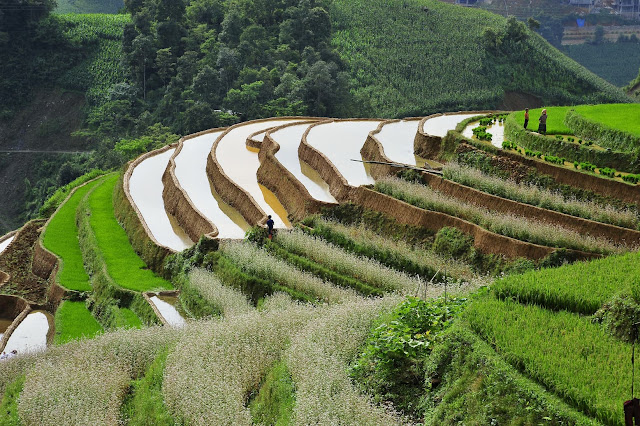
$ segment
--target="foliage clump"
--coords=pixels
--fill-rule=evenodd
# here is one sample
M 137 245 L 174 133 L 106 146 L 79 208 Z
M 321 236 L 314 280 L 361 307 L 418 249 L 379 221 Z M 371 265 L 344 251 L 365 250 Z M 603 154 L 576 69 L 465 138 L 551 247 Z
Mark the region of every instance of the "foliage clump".
M 386 319 L 374 329 L 363 350 L 351 368 L 351 375 L 363 388 L 372 393 L 377 402 L 387 401 L 393 403 L 394 407 L 408 414 L 417 415 L 420 410 L 419 400 L 424 381 L 424 359 L 431 351 L 441 332 L 449 326 L 462 310 L 466 302 L 466 298 L 439 298 L 426 301 L 421 299 L 410 297 L 399 305 Z

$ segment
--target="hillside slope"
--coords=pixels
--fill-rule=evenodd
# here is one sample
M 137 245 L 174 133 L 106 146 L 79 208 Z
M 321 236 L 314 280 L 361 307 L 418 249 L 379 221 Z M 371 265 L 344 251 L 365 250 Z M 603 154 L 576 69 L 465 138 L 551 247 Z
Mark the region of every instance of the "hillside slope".
M 593 74 L 552 47 L 538 35 L 526 29 L 524 25 L 481 10 L 458 7 L 433 0 L 408 0 L 403 2 L 335 0 L 331 9 L 334 31 L 333 41 L 344 61 L 348 64 L 355 86 L 352 90 L 357 98 L 357 105 L 367 105 L 369 109 L 358 112 L 375 116 L 402 116 L 426 114 L 442 110 L 479 109 L 509 106 L 509 98 L 505 99 L 505 92 L 518 92 L 533 95 L 546 104 L 569 104 L 589 102 L 624 102 L 629 101 L 622 92 Z

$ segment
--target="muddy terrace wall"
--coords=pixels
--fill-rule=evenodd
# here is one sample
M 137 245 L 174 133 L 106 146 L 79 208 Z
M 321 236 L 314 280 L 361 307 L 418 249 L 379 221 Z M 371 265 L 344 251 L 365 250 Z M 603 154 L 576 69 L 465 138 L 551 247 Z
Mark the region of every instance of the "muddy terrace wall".
M 486 110 L 484 111 L 465 111 L 441 113 L 433 114 L 422 119 L 419 124 L 417 133 L 414 140 L 414 152 L 415 154 L 427 159 L 437 159 L 442 150 L 443 137 L 432 135 L 424 132 L 424 123 L 430 119 L 441 116 L 445 116 L 463 114 L 472 114 L 476 113 L 479 116 L 490 114 L 499 114 L 506 113 L 506 111 Z
M 138 164 L 145 159 L 139 159 L 131 163 L 125 164 L 125 171 L 116 184 L 113 196 L 113 203 L 115 216 L 127 234 L 130 242 L 134 249 L 151 270 L 161 275 L 164 273 L 162 266 L 165 258 L 173 251 L 169 248 L 161 245 L 155 239 L 144 221 L 140 212 L 135 205 L 129 192 L 129 181 L 134 168 Z
M 197 242 L 201 236 L 205 235 L 210 238 L 217 236 L 219 232 L 216 226 L 203 215 L 194 205 L 191 199 L 179 184 L 175 171 L 176 167 L 175 158 L 181 152 L 184 141 L 212 132 L 213 131 L 210 130 L 194 134 L 181 138 L 174 153 L 170 159 L 162 178 L 164 188 L 162 195 L 166 211 L 174 217 L 178 223 L 184 230 L 192 241 Z
M 289 170 L 285 168 L 275 156 L 275 154 L 280 148 L 279 144 L 271 137 L 270 132 L 267 132 L 264 140 L 261 145 L 259 154 L 260 166 L 257 174 L 258 182 L 262 184 L 274 193 L 290 215 L 296 220 L 301 220 L 310 214 L 317 213 L 324 207 L 335 205 L 336 204 L 319 201 L 312 197 L 306 188 Z M 290 126 L 288 125 L 278 127 L 274 130 Z
M 298 150 L 299 158 L 305 162 L 320 174 L 321 177 L 329 186 L 330 191 L 334 198 L 340 202 L 347 201 L 349 186 L 347 181 L 333 164 L 324 154 L 317 150 L 308 143 L 307 137 L 311 130 L 316 126 L 336 122 L 343 122 L 347 121 L 351 122 L 362 121 L 380 121 L 377 119 L 336 119 L 312 124 L 304 133 Z
M 399 122 L 402 120 L 389 120 L 391 121 L 381 123 L 375 131 L 369 133 L 360 151 L 360 153 L 365 161 L 374 161 L 391 163 L 392 162 L 385 154 L 382 145 L 375 135 L 379 133 L 384 125 L 390 123 Z M 370 163 L 369 168 L 371 174 L 376 180 L 388 176 L 394 175 L 403 169 L 403 168 L 387 165 Z

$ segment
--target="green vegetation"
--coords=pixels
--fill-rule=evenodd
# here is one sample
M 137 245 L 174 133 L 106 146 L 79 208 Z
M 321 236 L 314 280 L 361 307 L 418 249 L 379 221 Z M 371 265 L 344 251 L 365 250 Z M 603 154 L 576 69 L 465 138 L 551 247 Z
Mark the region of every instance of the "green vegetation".
M 607 424 L 621 424 L 621 401 L 628 399 L 630 387 L 630 362 L 631 346 L 610 336 L 598 325 L 577 315 L 563 311 L 553 312 L 534 306 L 524 306 L 512 301 L 500 301 L 490 297 L 469 304 L 463 315 L 473 330 L 492 345 L 505 360 L 583 412 Z M 636 388 L 640 383 L 640 377 L 635 382 Z
M 90 223 L 95 235 L 99 249 L 103 256 L 106 264 L 108 273 L 121 287 L 136 291 L 147 291 L 163 289 L 172 289 L 173 287 L 170 283 L 154 275 L 137 255 L 131 246 L 126 233 L 118 223 L 114 215 L 112 200 L 114 186 L 118 180 L 118 175 L 114 174 L 104 179 L 101 185 L 95 188 L 89 196 L 89 204 L 91 211 Z
M 562 47 L 562 52 L 595 74 L 604 79 L 619 87 L 625 86 L 637 76 L 640 65 L 640 50 L 637 43 L 625 42 L 618 42 L 616 43 L 605 43 L 596 45 L 588 43 L 573 45 L 567 45 Z
M 100 169 L 95 169 L 77 178 L 56 190 L 54 194 L 46 200 L 40 210 L 40 218 L 47 218 L 51 216 L 59 206 L 67 197 L 73 189 L 105 173 Z
M 575 107 L 575 111 L 587 119 L 603 125 L 607 127 L 619 130 L 640 137 L 640 123 L 638 119 L 640 115 L 640 104 L 603 104 L 601 105 L 583 105 Z
M 55 316 L 55 333 L 54 344 L 63 344 L 75 339 L 88 338 L 92 338 L 101 333 L 103 329 L 99 322 L 95 319 L 87 308 L 85 302 L 75 302 L 66 300 L 62 303 L 57 310 Z
M 538 271 L 530 271 L 522 275 L 506 277 L 497 281 L 493 288 L 498 298 L 512 298 L 522 303 L 539 305 L 554 310 L 564 310 L 587 315 L 593 314 L 605 303 L 618 294 L 630 294 L 640 272 L 638 253 L 628 253 L 624 255 L 614 256 L 589 262 L 580 262 L 558 269 L 545 269 Z
M 619 99 L 624 102 L 626 98 L 620 91 L 589 72 L 553 48 L 539 36 L 526 29 L 524 24 L 475 9 L 457 7 L 434 0 L 409 0 L 401 4 L 380 0 L 372 1 L 334 0 L 331 5 L 331 14 L 335 30 L 332 41 L 350 70 L 356 99 L 361 115 L 395 117 L 412 116 L 451 110 L 479 110 L 497 106 L 504 96 L 505 91 L 525 92 L 540 97 L 546 104 L 569 104 Z
M 415 416 L 419 413 L 419 402 L 425 373 L 423 360 L 430 352 L 434 343 L 442 331 L 449 327 L 460 313 L 466 301 L 464 298 L 446 300 L 442 298 L 426 301 L 415 298 L 409 298 L 393 310 L 391 314 L 376 326 L 351 370 L 351 376 L 357 380 L 363 388 L 372 393 L 377 402 L 389 401 L 405 413 Z
M 58 274 L 58 279 L 61 285 L 68 289 L 80 291 L 90 291 L 89 277 L 84 268 L 81 250 L 78 244 L 78 229 L 76 223 L 76 211 L 81 201 L 93 187 L 102 180 L 96 180 L 78 189 L 74 193 L 50 221 L 42 238 L 44 247 L 48 249 L 62 259 Z
M 68 43 L 75 48 L 87 46 L 92 46 L 90 52 L 76 65 L 67 71 L 59 78 L 58 83 L 66 89 L 85 92 L 90 104 L 95 105 L 101 104 L 108 100 L 109 92 L 113 85 L 125 81 L 125 69 L 121 62 L 123 30 L 131 20 L 130 15 L 87 14 L 79 15 L 75 14 L 59 15 L 65 25 L 64 36 Z
M 21 424 L 18 411 L 18 399 L 24 385 L 25 377 L 26 376 L 22 375 L 14 381 L 6 386 L 4 394 L 0 403 L 0 413 L 2 413 L 2 417 L 0 417 L 0 424 L 3 426 L 18 426 Z
M 573 135 L 572 130 L 568 127 L 566 125 L 564 121 L 567 112 L 574 107 L 566 106 L 559 107 L 544 107 L 547 111 L 547 129 L 546 134 L 555 135 L 555 134 L 566 135 Z M 536 109 L 530 109 L 529 112 L 530 119 L 528 128 L 532 131 L 537 131 L 538 127 L 538 120 L 541 114 L 542 108 L 538 108 Z M 524 123 L 524 111 L 518 111 L 513 114 L 517 123 Z
M 143 377 L 132 381 L 129 393 L 122 404 L 121 413 L 126 420 L 127 424 L 136 425 L 174 425 L 176 423 L 164 403 L 163 399 L 162 390 L 163 376 L 167 357 L 169 352 L 167 348 L 158 354 L 156 358 L 148 367 L 145 372 Z
M 616 208 L 610 205 L 602 206 L 592 201 L 580 201 L 573 198 L 566 198 L 557 192 L 539 188 L 531 184 L 519 183 L 512 179 L 502 179 L 491 174 L 484 173 L 480 170 L 449 162 L 443 169 L 444 177 L 453 181 L 496 196 L 583 218 L 637 230 L 640 226 L 640 220 L 634 212 L 624 208 Z
M 413 247 L 401 240 L 396 241 L 382 236 L 362 225 L 358 226 L 348 226 L 335 222 L 323 220 L 317 217 L 311 217 L 305 220 L 305 224 L 314 227 L 310 230 L 302 229 L 311 234 L 319 237 L 354 254 L 371 258 L 389 267 L 410 274 L 418 275 L 424 279 L 440 282 L 445 278 L 444 271 L 446 266 L 448 275 L 456 279 L 469 279 L 474 275 L 469 265 L 441 257 L 429 250 L 424 246 Z
M 55 10 L 56 13 L 74 13 L 81 14 L 104 13 L 109 13 L 114 14 L 124 7 L 124 1 L 122 0 L 57 0 L 57 6 Z
M 547 424 L 556 425 L 567 424 L 594 425 L 598 424 L 573 408 L 532 380 L 528 379 L 507 363 L 486 343 L 480 339 L 466 327 L 458 323 L 443 333 L 426 362 L 426 393 L 423 400 L 425 405 L 425 424 L 507 424 L 520 425 Z
M 270 370 L 260 388 L 258 393 L 249 405 L 252 417 L 254 423 L 282 426 L 291 424 L 291 420 L 295 401 L 295 387 L 285 362 L 280 361 Z

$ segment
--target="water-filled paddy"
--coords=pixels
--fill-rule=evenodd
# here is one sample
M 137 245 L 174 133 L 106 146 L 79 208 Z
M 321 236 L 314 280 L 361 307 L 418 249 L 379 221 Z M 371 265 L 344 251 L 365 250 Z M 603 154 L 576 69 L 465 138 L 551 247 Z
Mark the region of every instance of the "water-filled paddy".
M 163 189 L 162 176 L 175 149 L 171 149 L 165 152 L 146 159 L 135 168 L 130 179 L 130 193 L 136 205 L 140 211 L 149 229 L 158 242 L 177 251 L 190 247 L 193 243 L 181 228 L 167 214 L 162 196 Z
M 424 167 L 426 160 L 418 156 L 414 155 L 414 141 L 418 128 L 420 120 L 416 119 L 414 120 L 405 120 L 384 124 L 380 131 L 375 136 L 382 146 L 385 154 L 392 162 L 414 165 Z
M 185 320 L 184 316 L 181 312 L 180 302 L 176 296 L 153 296 L 149 298 L 158 309 L 169 325 L 178 327 L 185 324 Z
M 0 253 L 2 253 L 14 239 L 15 237 L 15 235 L 14 235 L 1 242 L 0 243 Z
M 307 143 L 325 155 L 352 186 L 357 186 L 374 183 L 374 180 L 363 164 L 352 160 L 362 160 L 360 150 L 364 144 L 369 133 L 378 127 L 381 121 L 340 121 L 338 122 L 325 123 L 314 126 L 310 131 L 307 137 Z
M 454 130 L 458 124 L 468 118 L 480 115 L 482 114 L 473 113 L 469 114 L 465 114 L 443 115 L 434 117 L 429 119 L 424 122 L 423 129 L 424 133 L 435 136 L 444 137 L 449 130 Z
M 250 194 L 261 209 L 268 215 L 272 215 L 276 228 L 286 228 L 287 219 L 286 214 L 281 217 L 282 211 L 278 215 L 278 206 L 273 206 L 264 198 L 263 193 L 257 181 L 256 173 L 260 165 L 256 150 L 250 150 L 246 145 L 247 138 L 252 134 L 285 124 L 296 122 L 301 119 L 283 119 L 248 123 L 232 128 L 219 142 L 215 154 L 218 161 L 225 174 L 238 185 Z
M 313 198 L 321 201 L 332 202 L 336 202 L 335 198 L 330 194 L 328 185 L 323 181 L 317 173 L 309 172 L 312 169 L 305 163 L 299 159 L 298 150 L 301 140 L 303 134 L 309 126 L 309 124 L 300 124 L 283 128 L 270 133 L 271 137 L 281 146 L 275 156 L 282 165 L 286 168 L 302 183 Z
M 496 123 L 486 127 L 488 129 L 486 131 L 492 135 L 491 144 L 498 148 L 502 148 L 502 144 L 504 140 L 504 123 Z M 473 134 L 472 130 L 479 125 L 476 121 L 468 125 L 464 130 L 462 134 L 466 137 L 471 139 L 473 138 Z
M 48 312 L 42 311 L 33 311 L 27 315 L 25 319 L 19 324 L 10 337 L 4 350 L 7 353 L 17 350 L 18 355 L 30 352 L 40 351 L 46 349 L 47 343 L 47 337 L 49 330 L 53 323 L 53 318 Z
M 218 228 L 219 232 L 218 238 L 243 238 L 246 230 L 250 227 L 239 212 L 224 202 L 212 187 L 206 172 L 207 159 L 210 153 L 213 144 L 223 131 L 216 131 L 184 141 L 181 151 L 175 158 L 175 174 L 178 182 L 188 195 L 196 208 Z

